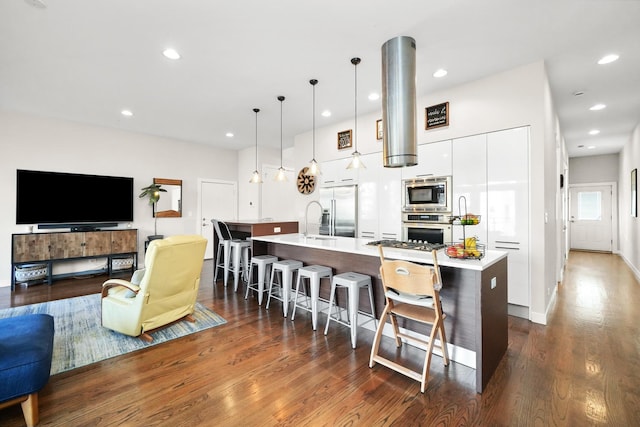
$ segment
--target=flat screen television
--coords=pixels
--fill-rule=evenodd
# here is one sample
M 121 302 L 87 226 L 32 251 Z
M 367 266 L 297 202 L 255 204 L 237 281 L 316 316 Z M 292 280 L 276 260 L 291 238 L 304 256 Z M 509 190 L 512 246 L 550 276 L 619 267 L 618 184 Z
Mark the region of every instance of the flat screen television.
M 16 207 L 16 224 L 38 224 L 38 228 L 57 228 L 88 229 L 99 227 L 116 226 L 118 222 L 133 222 L 133 178 L 127 177 L 106 176 L 27 170 L 17 169 Z

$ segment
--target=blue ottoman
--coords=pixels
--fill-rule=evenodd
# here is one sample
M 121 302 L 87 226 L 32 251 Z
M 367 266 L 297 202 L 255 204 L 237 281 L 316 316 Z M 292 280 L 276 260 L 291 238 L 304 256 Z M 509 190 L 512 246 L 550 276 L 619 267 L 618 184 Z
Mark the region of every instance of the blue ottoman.
M 14 404 L 21 403 L 23 412 L 27 426 L 31 427 L 37 424 L 39 420 L 38 407 L 38 391 L 42 389 L 49 379 L 52 359 L 54 328 L 54 318 L 47 314 L 32 314 L 0 319 L 0 409 Z

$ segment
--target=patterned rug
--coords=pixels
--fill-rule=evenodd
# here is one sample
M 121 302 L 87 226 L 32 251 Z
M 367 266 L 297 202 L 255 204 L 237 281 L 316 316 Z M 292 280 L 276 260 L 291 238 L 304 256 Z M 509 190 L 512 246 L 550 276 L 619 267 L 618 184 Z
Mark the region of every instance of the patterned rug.
M 226 323 L 226 320 L 197 302 L 194 317 L 197 322 L 181 321 L 152 333 L 153 340 L 150 344 L 138 338 L 126 336 L 102 327 L 100 323 L 100 293 L 84 296 L 0 310 L 0 318 L 36 313 L 45 313 L 53 316 L 55 326 L 54 345 L 51 375 L 66 371 L 161 343 Z

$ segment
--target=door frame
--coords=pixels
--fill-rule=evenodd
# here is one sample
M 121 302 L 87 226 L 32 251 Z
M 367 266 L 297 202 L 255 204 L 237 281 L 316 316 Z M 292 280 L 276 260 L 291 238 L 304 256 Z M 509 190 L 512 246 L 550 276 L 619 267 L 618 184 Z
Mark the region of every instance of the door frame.
M 618 197 L 617 182 L 594 182 L 588 183 L 570 184 L 568 190 L 568 218 L 570 218 L 572 214 L 571 209 L 571 190 L 582 187 L 603 186 L 607 186 L 611 187 L 611 198 L 612 232 L 612 254 L 619 254 L 619 245 L 618 247 L 619 236 L 618 225 L 619 221 L 618 208 Z M 570 250 L 571 235 L 571 227 L 569 224 L 568 233 L 568 239 L 567 241 L 569 245 L 568 249 Z

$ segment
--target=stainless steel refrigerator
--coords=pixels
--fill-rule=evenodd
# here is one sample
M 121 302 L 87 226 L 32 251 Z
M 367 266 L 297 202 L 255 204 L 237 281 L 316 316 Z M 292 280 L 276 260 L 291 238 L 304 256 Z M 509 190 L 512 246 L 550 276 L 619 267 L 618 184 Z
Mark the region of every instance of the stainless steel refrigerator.
M 321 235 L 325 235 L 351 237 L 356 237 L 357 215 L 357 185 L 351 185 L 326 188 L 320 188 L 320 203 L 323 208 L 322 216 L 319 231 Z

